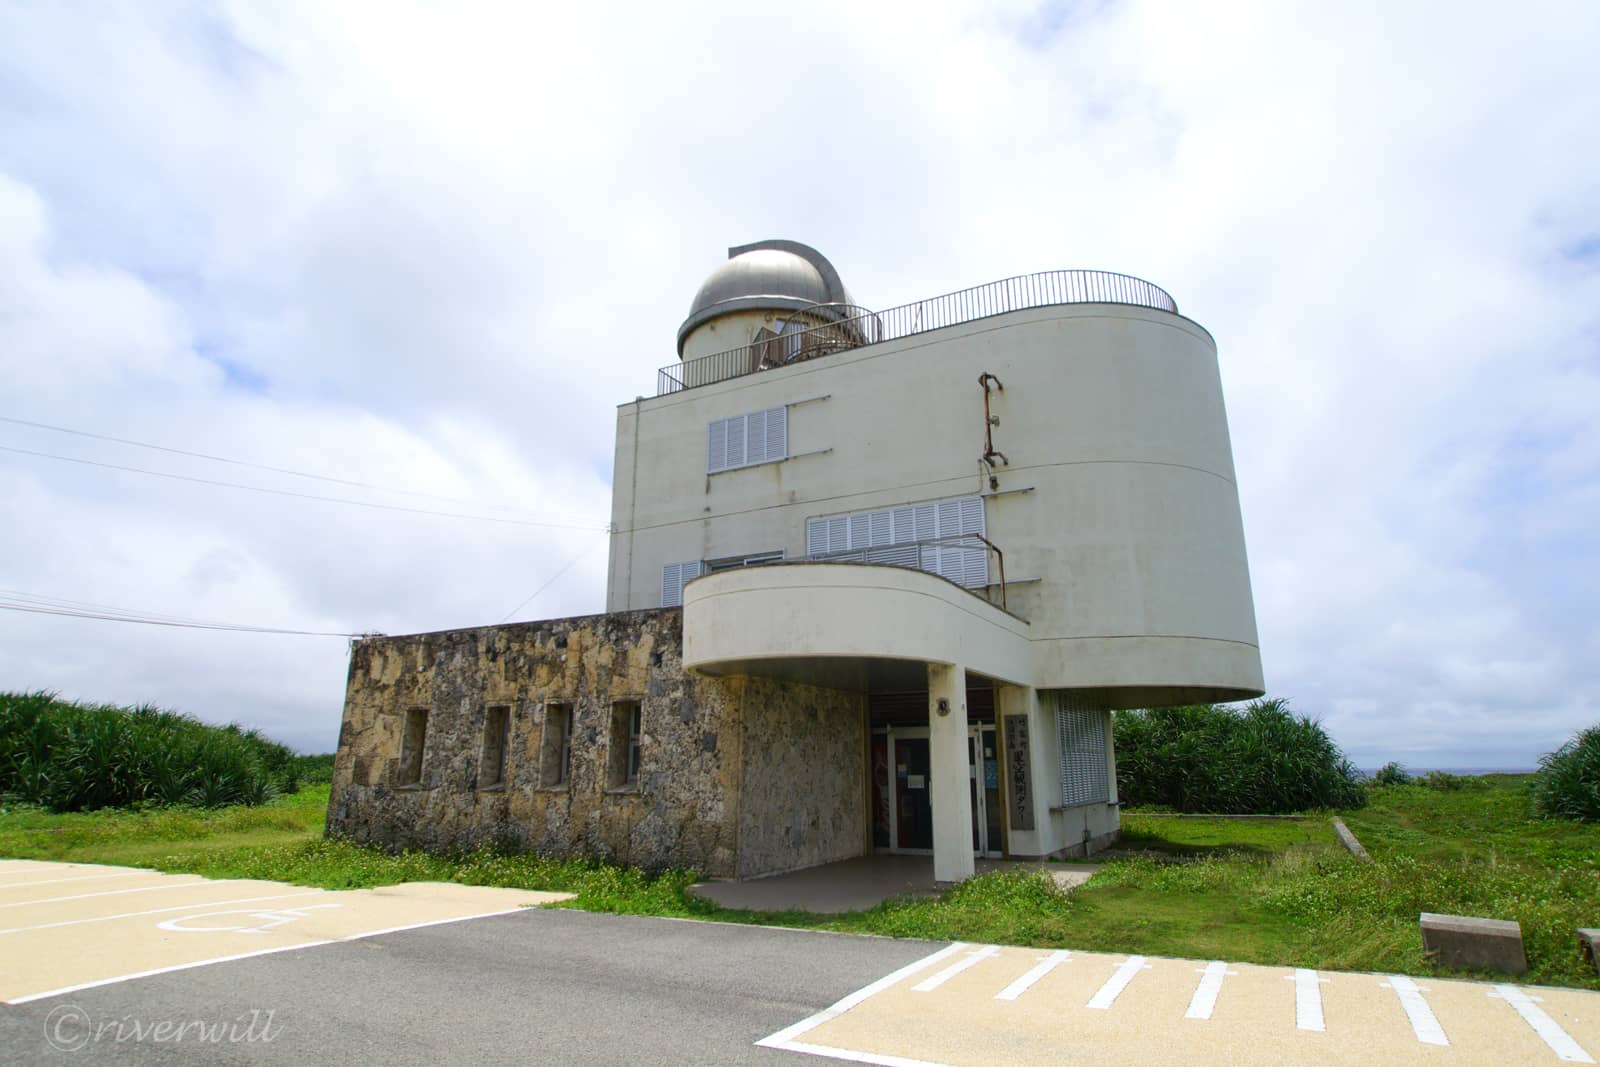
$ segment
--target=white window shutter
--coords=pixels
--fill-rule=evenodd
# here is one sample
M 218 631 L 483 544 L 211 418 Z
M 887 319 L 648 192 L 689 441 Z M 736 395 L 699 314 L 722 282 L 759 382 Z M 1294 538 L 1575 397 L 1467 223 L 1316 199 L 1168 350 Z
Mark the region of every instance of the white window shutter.
M 910 507 L 897 507 L 892 510 L 892 525 L 891 544 L 904 544 L 916 540 L 915 529 L 914 510 Z
M 767 462 L 766 449 L 766 427 L 767 415 L 766 411 L 758 411 L 744 416 L 746 433 L 745 440 L 745 463 L 751 465 Z
M 717 419 L 710 422 L 708 429 L 708 445 L 707 468 L 709 474 L 727 469 L 727 453 L 728 419 Z
M 885 546 L 893 543 L 893 511 L 885 509 L 869 513 L 869 528 L 868 543 L 872 546 Z
M 1067 807 L 1107 802 L 1110 796 L 1105 745 L 1105 710 L 1080 703 L 1067 693 L 1057 693 L 1057 718 L 1062 796 L 1062 806 Z
M 828 552 L 842 552 L 850 549 L 849 540 L 848 517 L 841 516 L 828 519 Z
M 745 442 L 746 428 L 746 417 L 741 415 L 727 418 L 727 453 L 726 468 L 742 467 L 746 462 Z
M 787 407 L 770 408 L 766 413 L 766 440 L 765 457 L 768 462 L 787 459 Z
M 986 534 L 983 498 L 973 496 L 816 518 L 807 520 L 807 554 L 866 550 L 866 560 L 929 570 L 971 589 L 986 586 L 989 581 L 988 549 L 979 541 L 938 544 L 913 544 Z
M 700 560 L 664 564 L 662 575 L 662 607 L 681 606 L 683 584 L 702 575 L 703 565 Z
M 828 539 L 829 520 L 822 518 L 807 519 L 806 530 L 806 554 L 811 557 L 829 552 Z

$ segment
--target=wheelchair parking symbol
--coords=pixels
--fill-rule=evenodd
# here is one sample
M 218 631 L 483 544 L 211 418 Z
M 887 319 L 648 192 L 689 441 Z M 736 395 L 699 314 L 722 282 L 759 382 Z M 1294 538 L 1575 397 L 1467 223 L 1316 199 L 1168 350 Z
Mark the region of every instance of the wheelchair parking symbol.
M 275 928 L 306 917 L 310 911 L 341 907 L 338 903 L 290 908 L 262 909 L 238 909 L 196 913 L 164 921 L 158 924 L 158 928 L 165 931 L 188 932 L 215 932 L 263 934 Z

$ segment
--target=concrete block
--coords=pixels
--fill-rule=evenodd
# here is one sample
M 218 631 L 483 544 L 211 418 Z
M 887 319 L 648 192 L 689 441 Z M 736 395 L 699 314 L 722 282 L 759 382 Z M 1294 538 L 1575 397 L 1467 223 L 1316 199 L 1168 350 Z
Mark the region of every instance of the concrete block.
M 1340 842 L 1346 850 L 1358 859 L 1364 862 L 1372 863 L 1372 858 L 1341 818 L 1335 817 L 1332 820 L 1333 828 Z
M 1419 917 L 1425 954 L 1442 966 L 1456 968 L 1468 967 L 1498 971 L 1514 975 L 1524 973 L 1528 970 L 1519 923 L 1512 921 L 1423 913 Z
M 1600 929 L 1594 928 L 1579 928 L 1577 931 L 1580 953 L 1587 962 L 1595 967 L 1598 976 L 1600 973 Z

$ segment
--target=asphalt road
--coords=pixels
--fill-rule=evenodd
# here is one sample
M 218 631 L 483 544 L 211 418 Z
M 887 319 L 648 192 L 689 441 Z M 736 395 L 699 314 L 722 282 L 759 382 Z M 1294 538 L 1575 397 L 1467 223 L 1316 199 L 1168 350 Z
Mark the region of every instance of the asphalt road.
M 595 1064 L 647 1063 L 740 1064 L 819 1063 L 814 1057 L 753 1046 L 754 1042 L 941 948 L 941 944 L 564 911 L 532 910 L 164 973 L 0 1009 L 0 1063 L 172 1063 Z

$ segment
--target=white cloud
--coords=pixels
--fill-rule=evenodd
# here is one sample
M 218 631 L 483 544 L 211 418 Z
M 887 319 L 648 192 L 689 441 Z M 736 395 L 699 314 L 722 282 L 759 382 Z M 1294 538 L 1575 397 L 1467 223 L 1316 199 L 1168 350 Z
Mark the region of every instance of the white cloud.
M 1325 721 L 1361 763 L 1524 764 L 1600 714 L 1592 604 L 1600 590 L 1591 516 L 1600 511 L 1600 382 L 1595 355 L 1600 329 L 1600 113 L 1585 104 L 1600 16 L 1589 3 L 1539 4 L 1515 17 L 1434 5 L 841 5 L 831 10 L 673 6 L 619 19 L 601 9 L 287 3 L 72 12 L 8 6 L 0 16 L 0 355 L 7 414 L 473 501 L 470 506 L 381 494 L 0 426 L 0 444 L 300 491 L 451 510 L 605 522 L 615 404 L 651 391 L 689 297 L 727 245 L 770 235 L 802 238 L 829 253 L 860 301 L 879 308 L 1015 273 L 1072 265 L 1119 269 L 1156 280 L 1219 339 L 1270 685 Z M 598 535 L 430 518 L 195 486 L 0 454 L 0 485 L 19 519 L 0 531 L 0 585 L 133 607 L 317 629 L 427 629 L 494 621 Z M 0 619 L 0 681 L 110 700 L 152 699 L 262 724 L 305 746 L 328 748 L 336 731 L 345 652 L 338 640 L 201 635 L 21 617 Z M 528 610 L 540 616 L 599 609 L 605 558 L 596 550 Z

